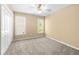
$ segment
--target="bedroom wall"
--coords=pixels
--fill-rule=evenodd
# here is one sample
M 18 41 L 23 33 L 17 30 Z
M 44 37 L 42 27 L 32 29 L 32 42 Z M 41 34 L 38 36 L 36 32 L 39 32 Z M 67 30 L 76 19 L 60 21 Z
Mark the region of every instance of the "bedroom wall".
M 35 38 L 44 36 L 44 33 L 37 33 L 37 21 L 38 17 L 42 18 L 43 20 L 44 18 L 45 17 L 35 16 L 36 15 L 27 14 L 16 12 L 15 11 L 15 16 L 18 15 L 27 17 L 26 18 L 26 34 L 24 35 L 15 35 L 15 40 L 19 40 L 32 38 Z M 22 39 L 20 39 L 20 38 L 21 38 Z
M 53 13 L 45 17 L 45 31 L 46 29 L 45 33 L 46 31 L 46 36 L 52 38 L 56 38 L 56 40 L 58 40 L 62 42 L 66 43 L 72 46 L 79 48 L 79 5 L 72 5 L 68 7 L 67 7 L 55 12 L 56 13 Z

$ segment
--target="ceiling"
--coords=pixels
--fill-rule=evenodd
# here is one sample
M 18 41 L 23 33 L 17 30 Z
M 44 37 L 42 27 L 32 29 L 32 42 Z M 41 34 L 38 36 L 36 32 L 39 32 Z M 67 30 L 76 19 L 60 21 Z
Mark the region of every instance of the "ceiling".
M 46 16 L 61 9 L 66 7 L 70 5 L 68 4 L 43 4 L 44 6 L 43 10 L 40 12 L 34 7 L 36 5 L 34 4 L 9 4 L 8 6 L 14 11 L 16 12 L 27 13 L 40 16 Z

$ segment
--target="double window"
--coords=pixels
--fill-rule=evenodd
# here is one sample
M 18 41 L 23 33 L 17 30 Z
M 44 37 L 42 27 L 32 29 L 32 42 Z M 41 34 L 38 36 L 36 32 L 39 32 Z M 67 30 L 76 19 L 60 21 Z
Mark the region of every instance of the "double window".
M 27 31 L 26 24 L 27 24 L 26 21 L 27 21 L 25 16 L 15 15 L 15 35 L 22 35 L 26 34 L 26 29 Z M 36 24 L 37 22 L 37 33 L 44 33 L 44 19 L 42 18 L 38 18 Z

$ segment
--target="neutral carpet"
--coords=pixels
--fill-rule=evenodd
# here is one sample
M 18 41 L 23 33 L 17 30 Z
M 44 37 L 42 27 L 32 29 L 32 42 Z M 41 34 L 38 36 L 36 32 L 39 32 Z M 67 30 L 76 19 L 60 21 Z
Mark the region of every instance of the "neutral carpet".
M 13 42 L 5 54 L 6 55 L 79 55 L 79 51 L 72 48 L 64 45 L 55 41 L 51 39 L 45 38 L 38 38 L 36 39 L 31 39 L 19 41 Z

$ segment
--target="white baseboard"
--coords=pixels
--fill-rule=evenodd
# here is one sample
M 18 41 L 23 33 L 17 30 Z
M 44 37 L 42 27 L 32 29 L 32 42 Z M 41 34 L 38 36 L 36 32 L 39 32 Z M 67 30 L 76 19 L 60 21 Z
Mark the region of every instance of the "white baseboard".
M 24 40 L 33 39 L 44 37 L 46 36 L 38 36 L 36 37 L 32 37 L 26 38 L 28 37 L 24 38 L 19 38 L 14 40 L 13 42 L 18 41 Z
M 51 37 L 47 36 L 46 37 L 48 38 L 58 42 L 65 45 L 77 50 L 79 50 L 79 48 L 78 48 L 67 43 L 63 42 Z

